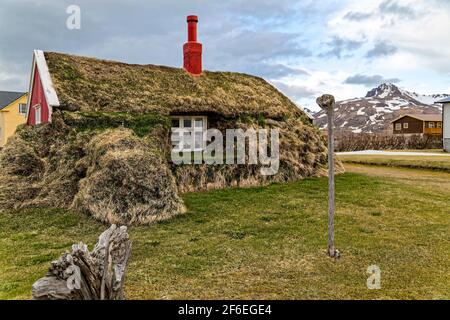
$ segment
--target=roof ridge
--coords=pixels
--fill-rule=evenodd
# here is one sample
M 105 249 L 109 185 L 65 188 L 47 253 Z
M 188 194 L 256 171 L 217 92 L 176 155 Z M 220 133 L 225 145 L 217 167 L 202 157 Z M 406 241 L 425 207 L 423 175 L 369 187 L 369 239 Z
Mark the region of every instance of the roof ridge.
M 442 114 L 440 113 L 424 113 L 420 114 L 408 113 L 407 114 L 403 114 L 397 117 L 391 121 L 389 122 L 391 123 L 395 122 L 407 116 L 420 120 L 425 121 L 439 121 L 436 117 L 436 120 L 431 119 L 426 119 L 434 116 L 438 116 L 442 118 Z
M 25 94 L 28 92 L 18 91 L 6 91 L 0 90 L 0 93 L 14 93 L 21 94 Z
M 22 92 L 4 91 L 0 91 L 0 110 L 4 109 L 6 107 L 15 101 L 27 94 L 27 92 Z

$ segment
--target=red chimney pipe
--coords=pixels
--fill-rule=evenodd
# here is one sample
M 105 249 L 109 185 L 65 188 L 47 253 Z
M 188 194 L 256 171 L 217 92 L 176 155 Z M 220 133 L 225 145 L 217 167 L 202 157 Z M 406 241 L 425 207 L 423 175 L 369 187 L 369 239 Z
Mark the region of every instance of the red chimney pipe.
M 184 44 L 183 48 L 184 58 L 184 69 L 190 73 L 194 75 L 200 75 L 202 72 L 202 44 L 197 42 L 197 29 L 198 17 L 194 15 L 187 16 L 188 30 L 188 42 Z
M 188 29 L 188 42 L 197 42 L 197 29 L 198 17 L 196 16 L 192 16 L 192 15 L 187 17 Z

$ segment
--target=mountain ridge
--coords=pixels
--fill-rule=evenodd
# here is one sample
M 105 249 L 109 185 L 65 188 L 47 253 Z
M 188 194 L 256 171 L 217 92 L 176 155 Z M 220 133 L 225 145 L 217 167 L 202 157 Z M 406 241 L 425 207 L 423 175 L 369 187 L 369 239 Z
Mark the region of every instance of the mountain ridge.
M 417 93 L 404 90 L 391 83 L 384 83 L 368 91 L 365 97 L 345 100 L 336 102 L 337 107 L 335 113 L 335 125 L 338 130 L 348 131 L 355 133 L 385 133 L 389 131 L 391 127 L 390 122 L 396 118 L 404 114 L 437 114 L 442 112 L 440 106 L 432 105 L 436 101 L 450 96 L 449 94 L 444 94 L 422 95 Z M 314 114 L 314 123 L 322 129 L 326 129 L 326 115 L 323 110 Z

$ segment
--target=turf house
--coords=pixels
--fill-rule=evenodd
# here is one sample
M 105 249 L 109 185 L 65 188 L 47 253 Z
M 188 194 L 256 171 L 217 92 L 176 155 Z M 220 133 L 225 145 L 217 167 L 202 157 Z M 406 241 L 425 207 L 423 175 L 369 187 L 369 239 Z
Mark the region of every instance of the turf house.
M 184 69 L 163 66 L 130 64 L 52 52 L 34 51 L 30 84 L 27 124 L 21 125 L 0 153 L 0 208 L 51 207 L 65 208 L 87 213 L 106 223 L 145 224 L 160 221 L 186 212 L 180 193 L 230 187 L 245 187 L 287 182 L 326 174 L 327 149 L 324 140 L 303 111 L 274 87 L 259 77 L 234 72 L 211 72 L 202 70 L 202 45 L 197 42 L 197 17 L 188 16 L 188 41 L 184 46 Z M 268 176 L 261 175 L 257 164 L 237 165 L 175 164 L 170 160 L 172 127 L 190 128 L 202 138 L 206 128 L 215 128 L 221 131 L 231 128 L 278 128 L 280 136 L 280 163 L 278 173 Z

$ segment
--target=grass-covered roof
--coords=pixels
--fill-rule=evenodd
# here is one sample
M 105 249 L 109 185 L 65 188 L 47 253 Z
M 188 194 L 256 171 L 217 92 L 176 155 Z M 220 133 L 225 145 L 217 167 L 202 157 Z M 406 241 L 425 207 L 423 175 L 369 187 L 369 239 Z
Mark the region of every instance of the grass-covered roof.
M 261 78 L 239 73 L 204 71 L 200 77 L 193 77 L 182 69 L 161 66 L 128 64 L 117 62 L 50 52 L 46 52 L 45 56 L 49 69 L 60 103 L 60 107 L 64 109 L 86 111 L 126 112 L 137 113 L 157 112 L 165 114 L 195 112 L 200 113 L 216 113 L 229 118 L 243 114 L 256 115 L 262 115 L 269 118 L 281 118 L 300 115 L 302 111 L 291 101 L 271 85 Z

